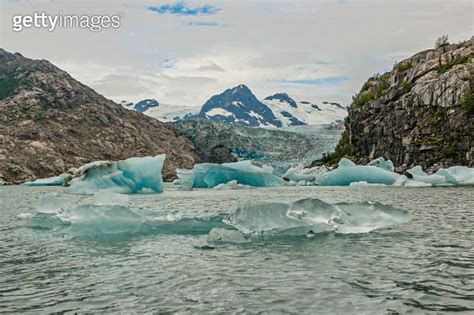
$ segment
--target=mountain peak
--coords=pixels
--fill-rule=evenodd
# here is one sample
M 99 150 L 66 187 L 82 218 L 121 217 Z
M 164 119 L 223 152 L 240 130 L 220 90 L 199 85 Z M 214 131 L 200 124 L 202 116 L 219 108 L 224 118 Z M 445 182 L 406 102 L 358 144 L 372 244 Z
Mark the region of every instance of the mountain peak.
M 270 108 L 258 100 L 249 88 L 246 85 L 242 84 L 233 88 L 225 90 L 223 93 L 211 97 L 203 106 L 197 118 L 233 123 L 237 122 L 254 127 L 267 126 L 281 127 L 281 122 L 277 120 Z
M 291 107 L 296 108 L 297 108 L 297 104 L 295 100 L 292 98 L 286 93 L 276 93 L 276 94 L 266 97 L 265 100 L 279 100 L 280 102 L 284 102 L 288 103 Z

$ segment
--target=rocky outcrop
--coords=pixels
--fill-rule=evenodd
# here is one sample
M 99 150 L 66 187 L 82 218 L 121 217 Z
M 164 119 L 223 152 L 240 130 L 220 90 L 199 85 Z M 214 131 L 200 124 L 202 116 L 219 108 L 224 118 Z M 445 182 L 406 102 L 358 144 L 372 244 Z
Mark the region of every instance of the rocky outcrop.
M 192 145 L 185 137 L 178 137 L 160 121 L 126 109 L 102 96 L 45 60 L 31 60 L 19 54 L 12 54 L 0 49 L 0 179 L 9 183 L 17 183 L 60 174 L 73 167 L 77 167 L 89 162 L 99 160 L 120 160 L 135 156 L 155 155 L 165 153 L 167 157 L 163 171 L 164 179 L 174 179 L 176 167 L 192 167 L 196 157 L 192 149 Z
M 332 162 L 345 155 L 360 163 L 364 163 L 374 158 L 381 156 L 392 160 L 400 171 L 420 164 L 423 168 L 434 169 L 454 165 L 474 166 L 474 47 L 474 38 L 462 43 L 448 45 L 421 52 L 395 65 L 391 72 L 370 78 L 355 97 L 349 108 L 349 115 L 346 121 L 346 130 L 334 154 L 327 156 L 327 161 Z

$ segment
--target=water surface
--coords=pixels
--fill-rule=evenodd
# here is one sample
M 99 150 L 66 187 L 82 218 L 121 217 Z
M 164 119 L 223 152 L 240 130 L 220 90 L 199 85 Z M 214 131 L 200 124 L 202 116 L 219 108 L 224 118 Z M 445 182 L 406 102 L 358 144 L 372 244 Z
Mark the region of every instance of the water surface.
M 127 235 L 104 238 L 77 238 L 61 230 L 31 229 L 22 214 L 32 212 L 39 197 L 62 189 L 54 188 L 0 187 L 0 313 L 20 312 L 33 313 L 66 312 L 118 312 L 245 313 L 380 314 L 446 312 L 474 313 L 474 237 L 473 228 L 474 190 L 469 188 L 329 187 L 291 187 L 227 191 L 204 190 L 182 191 L 169 187 L 165 193 L 158 195 L 133 195 L 129 207 L 137 212 L 200 218 L 229 214 L 240 204 L 249 201 L 292 201 L 307 197 L 315 197 L 331 203 L 338 202 L 377 201 L 411 211 L 412 222 L 391 228 L 355 235 L 319 234 L 313 237 L 285 237 L 262 239 L 243 244 L 224 244 L 208 243 L 206 234 L 157 234 Z

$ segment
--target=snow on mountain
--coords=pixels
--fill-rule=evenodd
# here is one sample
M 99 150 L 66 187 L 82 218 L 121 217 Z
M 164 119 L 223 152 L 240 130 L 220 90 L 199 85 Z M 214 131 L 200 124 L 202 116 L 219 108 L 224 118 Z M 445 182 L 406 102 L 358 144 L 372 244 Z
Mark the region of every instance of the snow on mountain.
M 175 121 L 201 119 L 229 123 L 239 123 L 253 127 L 283 127 L 305 125 L 312 125 L 331 124 L 341 122 L 347 114 L 347 110 L 339 103 L 326 101 L 319 105 L 306 101 L 298 102 L 285 93 L 279 93 L 269 96 L 262 100 L 258 100 L 248 87 L 244 85 L 239 85 L 212 97 L 204 104 L 200 110 L 196 107 L 160 104 L 155 100 L 145 100 L 135 104 L 124 101 L 120 104 L 128 109 L 135 110 L 163 121 Z
M 346 109 L 339 104 L 335 105 L 332 103 L 324 102 L 320 106 L 307 101 L 303 101 L 297 102 L 285 93 L 279 93 L 265 98 L 263 101 L 273 112 L 276 117 L 281 121 L 283 126 L 310 125 L 331 124 L 331 123 L 343 120 L 347 114 Z
M 188 119 L 206 119 L 214 121 L 218 121 L 228 123 L 241 123 L 253 127 L 282 127 L 281 121 L 277 119 L 271 109 L 257 99 L 248 87 L 244 85 L 239 86 L 229 89 L 218 95 L 213 96 L 204 104 L 199 113 L 193 117 L 188 117 Z

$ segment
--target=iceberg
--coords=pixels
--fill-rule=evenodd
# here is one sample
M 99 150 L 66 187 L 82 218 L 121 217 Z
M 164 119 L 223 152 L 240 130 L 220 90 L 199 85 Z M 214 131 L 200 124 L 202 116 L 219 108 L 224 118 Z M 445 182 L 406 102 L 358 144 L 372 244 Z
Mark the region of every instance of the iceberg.
M 298 183 L 298 185 L 310 185 L 315 184 L 318 180 L 323 174 L 327 173 L 328 169 L 324 166 L 320 167 L 306 168 L 301 164 L 297 166 L 289 168 L 282 176 L 282 177 L 290 182 Z
M 315 198 L 307 198 L 290 203 L 266 202 L 249 203 L 241 206 L 223 222 L 235 228 L 245 235 L 252 236 L 284 235 L 289 236 L 306 235 L 329 232 L 345 234 L 362 233 L 367 233 L 376 229 L 384 228 L 409 222 L 411 217 L 408 211 L 379 203 L 368 202 L 342 203 L 330 204 Z
M 239 183 L 235 180 L 233 180 L 225 184 L 220 184 L 214 187 L 213 189 L 218 190 L 232 190 L 245 189 L 249 189 L 254 188 L 254 187 L 246 185 L 238 184 Z
M 337 169 L 328 172 L 321 176 L 318 184 L 322 186 L 347 186 L 355 182 L 365 182 L 369 184 L 378 184 L 391 185 L 395 183 L 399 175 L 393 172 L 389 171 L 377 166 L 358 166 L 348 159 L 343 158 L 339 163 Z
M 180 185 L 187 188 L 213 188 L 221 184 L 226 184 L 233 181 L 237 184 L 255 187 L 279 187 L 283 185 L 283 180 L 277 176 L 273 174 L 273 169 L 270 167 L 260 167 L 253 165 L 250 160 L 232 163 L 216 164 L 208 163 L 196 164 L 192 170 L 178 170 L 178 174 Z
M 366 165 L 371 166 L 375 166 L 391 172 L 394 172 L 394 165 L 392 161 L 390 160 L 386 160 L 382 157 L 380 157 L 376 159 L 371 161 Z
M 117 162 L 103 161 L 99 161 L 87 164 L 81 167 L 74 172 L 73 179 L 69 182 L 70 186 L 69 191 L 76 194 L 93 194 L 101 190 L 109 190 L 118 193 L 130 194 L 132 193 L 155 192 L 159 193 L 163 191 L 163 182 L 161 172 L 166 155 L 159 155 L 154 157 L 137 157 Z
M 26 186 L 63 186 L 65 185 L 65 181 L 63 176 L 54 176 L 56 177 L 52 177 L 41 179 L 39 179 L 35 181 L 26 182 L 21 185 Z

